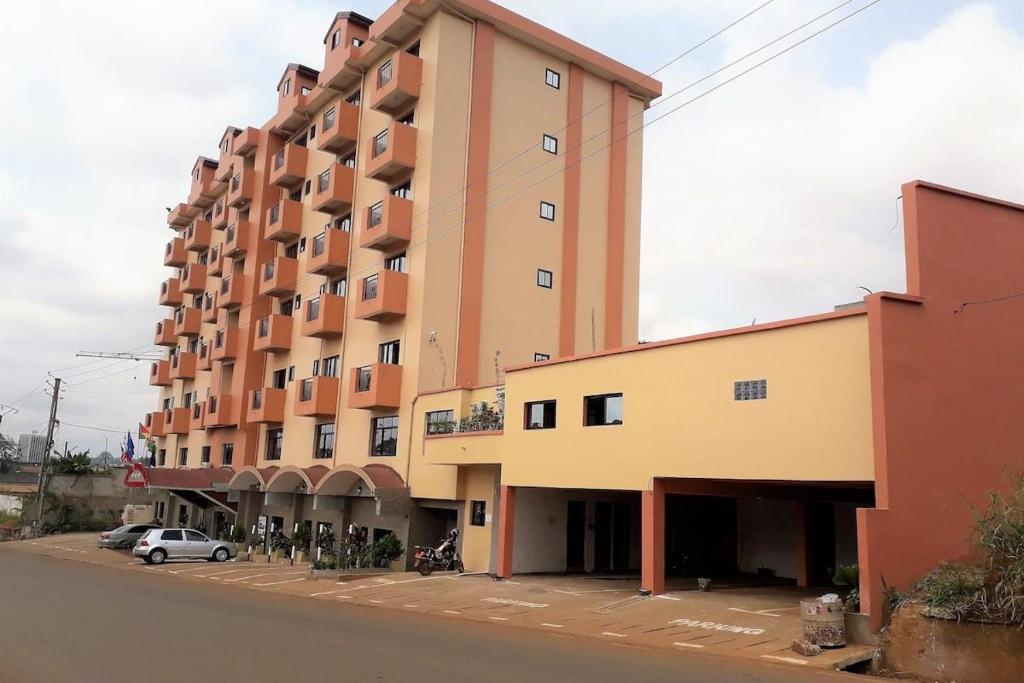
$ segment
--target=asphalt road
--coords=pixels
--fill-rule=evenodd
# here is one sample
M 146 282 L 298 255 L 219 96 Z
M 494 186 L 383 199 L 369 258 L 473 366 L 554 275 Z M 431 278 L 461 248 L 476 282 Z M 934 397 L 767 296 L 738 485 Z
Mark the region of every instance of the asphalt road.
M 637 648 L 550 634 L 541 635 L 499 625 L 489 626 L 439 618 L 189 582 L 13 551 L 0 546 L 0 683 L 90 683 L 210 681 L 281 682 L 328 680 L 346 683 L 414 681 L 418 683 L 450 682 L 541 683 L 578 680 L 593 683 L 673 682 L 714 683 L 794 683 L 851 680 L 852 675 L 810 671 L 755 662 Z

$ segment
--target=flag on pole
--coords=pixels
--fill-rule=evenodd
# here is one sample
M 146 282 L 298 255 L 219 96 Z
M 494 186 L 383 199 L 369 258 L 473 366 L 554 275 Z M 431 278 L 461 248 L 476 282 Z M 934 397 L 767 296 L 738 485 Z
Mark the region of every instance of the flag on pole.
M 130 432 L 128 432 L 126 446 L 123 453 L 121 458 L 123 462 L 132 462 L 134 458 L 134 444 Z

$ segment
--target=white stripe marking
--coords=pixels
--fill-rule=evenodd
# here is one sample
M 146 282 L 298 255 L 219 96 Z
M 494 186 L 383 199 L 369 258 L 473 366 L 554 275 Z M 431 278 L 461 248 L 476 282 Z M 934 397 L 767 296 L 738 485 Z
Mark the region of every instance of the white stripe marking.
M 404 604 L 403 607 L 413 609 L 418 609 L 419 607 L 418 605 L 412 604 Z
M 183 569 L 175 570 L 168 570 L 168 573 L 173 574 L 178 574 L 190 571 L 204 570 L 208 570 L 210 568 L 207 566 L 195 566 Z
M 443 610 L 443 613 L 456 615 L 460 615 L 461 613 L 460 611 L 452 610 Z
M 382 604 L 382 602 L 384 601 L 371 599 L 371 600 L 368 601 L 371 603 L 378 604 Z
M 507 621 L 510 619 L 506 617 L 500 617 L 492 616 L 487 618 L 491 619 L 489 620 L 502 621 Z
M 782 615 L 770 613 L 772 611 L 767 609 L 763 610 L 759 610 L 755 611 L 738 608 L 730 607 L 729 610 L 732 611 L 744 613 L 771 617 L 776 618 L 780 617 Z
M 803 660 L 790 657 L 771 655 L 761 655 L 762 659 L 763 658 L 789 663 L 802 665 L 806 665 L 808 662 L 807 660 Z
M 627 636 L 626 634 L 622 634 L 611 632 L 602 632 L 601 635 L 612 637 L 621 638 L 626 638 Z
M 675 642 L 672 644 L 679 647 L 696 648 L 704 648 L 705 645 L 693 643 L 679 642 Z
M 564 628 L 564 625 L 558 624 L 546 623 L 542 623 L 539 625 L 546 627 L 559 629 Z
M 553 592 L 563 594 L 575 596 L 581 596 L 582 594 L 578 592 L 559 590 L 554 588 Z
M 325 595 L 329 595 L 335 593 L 340 592 L 340 590 L 335 590 L 333 591 L 320 592 L 316 593 L 310 594 L 310 597 L 315 597 Z
M 259 583 L 255 583 L 251 585 L 255 586 L 271 586 L 281 584 L 297 582 L 305 581 L 305 578 L 296 578 L 298 579 L 293 579 L 271 582 Z
M 286 576 L 298 574 L 305 574 L 308 572 L 294 572 L 290 573 L 278 572 L 271 572 L 269 573 L 261 573 L 259 574 L 233 578 L 224 580 L 227 582 L 236 582 L 254 578 L 258 578 L 268 576 Z
M 655 598 L 659 599 L 677 601 L 681 601 L 681 598 L 677 597 L 674 597 L 666 595 L 656 595 Z
M 335 597 L 337 598 L 335 599 L 350 599 L 353 597 L 349 595 L 340 595 Z

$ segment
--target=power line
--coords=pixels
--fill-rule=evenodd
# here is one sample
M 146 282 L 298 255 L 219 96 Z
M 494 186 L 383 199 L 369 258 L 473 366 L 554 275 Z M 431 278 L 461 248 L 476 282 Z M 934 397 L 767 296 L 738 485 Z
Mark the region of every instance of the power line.
M 132 430 L 117 429 L 88 425 L 84 425 L 72 423 L 62 419 L 59 423 L 60 425 L 98 431 L 122 434 L 126 432 L 130 432 Z

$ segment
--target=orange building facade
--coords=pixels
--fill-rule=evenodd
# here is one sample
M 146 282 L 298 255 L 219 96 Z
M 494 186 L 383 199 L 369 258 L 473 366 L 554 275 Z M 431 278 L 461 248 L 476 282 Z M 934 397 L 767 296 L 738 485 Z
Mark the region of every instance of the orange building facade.
M 323 68 L 289 64 L 277 83 L 278 112 L 264 125 L 225 129 L 216 158 L 199 157 L 192 170 L 190 193 L 167 217 L 173 233 L 163 260 L 174 271 L 160 286 L 159 302 L 167 312 L 156 324 L 154 342 L 168 349 L 168 358 L 152 365 L 149 383 L 161 387 L 160 405 L 144 419 L 157 439 L 158 485 L 170 492 L 161 514 L 168 523 L 194 523 L 213 531 L 266 516 L 271 528 L 365 526 L 374 537 L 392 531 L 405 543 L 432 543 L 462 518 L 464 506 L 454 485 L 430 498 L 415 497 L 410 487 L 413 411 L 420 393 L 500 382 L 504 367 L 637 342 L 642 112 L 660 93 L 660 83 L 488 1 L 399 0 L 375 21 L 351 12 L 338 13 L 325 34 Z M 209 472 L 209 486 L 198 486 L 193 470 Z

